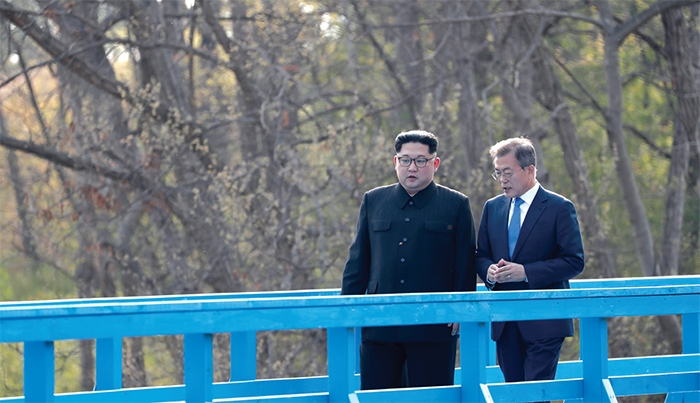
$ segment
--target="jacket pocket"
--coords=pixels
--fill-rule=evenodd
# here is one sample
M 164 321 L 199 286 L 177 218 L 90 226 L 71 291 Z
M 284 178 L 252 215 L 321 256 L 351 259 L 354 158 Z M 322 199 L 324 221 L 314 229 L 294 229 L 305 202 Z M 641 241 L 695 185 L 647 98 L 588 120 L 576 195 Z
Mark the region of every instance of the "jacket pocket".
M 453 230 L 453 226 L 452 225 L 446 222 L 436 221 L 426 221 L 425 226 L 427 231 L 442 233 L 448 233 Z
M 389 230 L 391 223 L 391 221 L 385 220 L 378 220 L 372 222 L 372 231 L 385 231 Z

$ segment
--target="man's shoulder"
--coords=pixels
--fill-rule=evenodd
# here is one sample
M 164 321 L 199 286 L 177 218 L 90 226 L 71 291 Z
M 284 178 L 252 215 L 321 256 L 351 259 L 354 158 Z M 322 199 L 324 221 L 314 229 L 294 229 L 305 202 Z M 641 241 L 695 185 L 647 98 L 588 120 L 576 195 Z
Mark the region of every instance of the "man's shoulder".
M 398 183 L 394 183 L 394 184 L 376 187 L 367 191 L 366 194 L 369 196 L 381 195 L 385 196 L 388 193 L 392 193 L 396 192 L 396 189 L 399 184 Z
M 564 196 L 560 194 L 550 190 L 544 188 L 544 187 L 540 186 L 538 193 L 541 193 L 549 202 L 560 203 L 569 203 L 573 204 L 571 200 Z
M 500 194 L 498 195 L 493 197 L 487 200 L 485 204 L 503 203 L 504 202 L 506 201 L 506 197 L 504 194 Z
M 467 196 L 463 193 L 459 191 L 440 184 L 436 184 L 436 189 L 437 193 L 443 197 L 445 197 L 457 199 L 468 199 L 468 196 Z

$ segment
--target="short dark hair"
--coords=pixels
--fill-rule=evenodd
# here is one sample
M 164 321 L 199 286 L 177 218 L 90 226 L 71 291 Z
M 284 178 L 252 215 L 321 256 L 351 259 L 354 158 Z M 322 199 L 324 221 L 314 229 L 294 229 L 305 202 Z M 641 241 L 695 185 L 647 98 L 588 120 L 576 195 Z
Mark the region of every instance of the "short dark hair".
M 533 144 L 529 139 L 522 137 L 505 139 L 497 143 L 490 148 L 490 154 L 493 159 L 499 158 L 513 152 L 515 157 L 522 168 L 532 165 L 536 168 L 537 161 L 535 148 Z
M 432 133 L 421 130 L 411 130 L 413 131 L 408 131 L 398 134 L 395 140 L 395 151 L 397 154 L 401 151 L 403 144 L 407 143 L 416 142 L 427 145 L 430 154 L 436 154 L 439 144 L 437 137 Z

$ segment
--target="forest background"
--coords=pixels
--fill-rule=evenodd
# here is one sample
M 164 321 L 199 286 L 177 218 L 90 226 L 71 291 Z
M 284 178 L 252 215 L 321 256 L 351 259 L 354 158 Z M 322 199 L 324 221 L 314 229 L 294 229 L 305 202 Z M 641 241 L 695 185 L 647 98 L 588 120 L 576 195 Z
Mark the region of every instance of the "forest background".
M 585 278 L 698 274 L 700 265 L 700 5 L 698 0 L 504 0 L 307 0 L 0 0 L 0 300 L 17 300 L 338 288 L 363 192 L 394 181 L 392 140 L 400 131 L 421 128 L 439 135 L 441 166 L 435 181 L 469 195 L 477 223 L 485 200 L 499 193 L 487 151 L 490 145 L 507 137 L 527 135 L 538 148 L 538 178 L 543 186 L 568 196 L 577 205 L 586 251 Z M 258 374 L 259 378 L 325 374 L 325 331 L 258 332 Z M 124 387 L 182 383 L 182 339 L 175 337 L 124 339 Z M 610 319 L 610 356 L 680 353 L 681 334 L 678 317 Z M 57 342 L 57 392 L 91 390 L 94 382 L 94 341 Z M 0 344 L 0 397 L 22 395 L 21 345 Z M 228 380 L 227 334 L 215 336 L 215 381 Z M 561 359 L 577 359 L 576 339 L 567 342 Z

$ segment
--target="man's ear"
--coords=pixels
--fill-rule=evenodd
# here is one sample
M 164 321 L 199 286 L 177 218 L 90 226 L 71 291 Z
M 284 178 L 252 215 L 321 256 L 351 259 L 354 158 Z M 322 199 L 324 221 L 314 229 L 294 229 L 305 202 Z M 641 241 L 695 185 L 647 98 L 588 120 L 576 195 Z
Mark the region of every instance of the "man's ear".
M 434 167 L 433 169 L 435 173 L 437 171 L 440 164 L 440 160 L 437 156 L 434 161 Z

